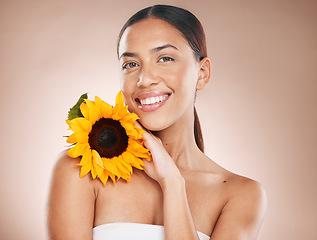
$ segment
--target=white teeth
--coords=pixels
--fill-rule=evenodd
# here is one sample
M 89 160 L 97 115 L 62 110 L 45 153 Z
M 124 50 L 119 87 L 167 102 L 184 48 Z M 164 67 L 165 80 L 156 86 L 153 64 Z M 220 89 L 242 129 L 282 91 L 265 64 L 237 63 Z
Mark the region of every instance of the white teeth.
M 154 104 L 156 102 L 156 98 L 155 97 L 151 97 L 150 100 L 150 104 Z
M 165 100 L 166 96 L 155 96 L 157 97 L 152 97 L 140 100 L 140 103 L 143 105 L 147 105 L 156 103 L 161 102 L 164 100 Z

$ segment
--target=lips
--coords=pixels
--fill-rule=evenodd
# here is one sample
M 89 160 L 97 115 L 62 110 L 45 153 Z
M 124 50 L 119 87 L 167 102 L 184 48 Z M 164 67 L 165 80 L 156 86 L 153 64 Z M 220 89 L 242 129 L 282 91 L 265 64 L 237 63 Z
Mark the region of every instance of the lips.
M 154 111 L 158 109 L 166 103 L 166 102 L 169 98 L 171 94 L 169 93 L 155 92 L 151 92 L 149 93 L 145 93 L 138 96 L 135 100 L 135 101 L 140 109 L 145 112 L 149 112 Z

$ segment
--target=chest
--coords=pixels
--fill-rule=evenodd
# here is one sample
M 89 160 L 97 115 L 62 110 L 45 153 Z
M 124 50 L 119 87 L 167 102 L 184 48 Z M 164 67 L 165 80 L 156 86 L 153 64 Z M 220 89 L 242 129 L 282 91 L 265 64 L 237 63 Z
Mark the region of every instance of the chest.
M 131 179 L 130 183 L 119 182 L 115 185 L 109 185 L 99 190 L 95 206 L 95 226 L 106 223 L 117 222 L 127 222 L 142 223 L 158 225 L 163 225 L 163 196 L 160 187 L 156 182 L 146 178 L 141 177 L 140 179 Z M 195 224 L 198 230 L 206 233 L 211 232 L 217 220 L 226 201 L 226 194 L 222 187 L 218 184 L 205 182 L 202 184 L 199 179 L 194 181 L 185 178 L 186 184 L 186 191 L 189 207 Z

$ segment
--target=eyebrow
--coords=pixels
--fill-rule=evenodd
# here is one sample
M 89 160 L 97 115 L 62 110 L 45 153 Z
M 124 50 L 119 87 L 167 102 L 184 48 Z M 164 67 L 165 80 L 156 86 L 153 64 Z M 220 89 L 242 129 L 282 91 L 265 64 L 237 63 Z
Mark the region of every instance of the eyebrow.
M 154 52 L 157 52 L 167 48 L 173 48 L 177 50 L 179 49 L 175 46 L 170 44 L 164 44 L 164 45 L 157 47 L 151 50 Z
M 121 54 L 119 58 L 120 59 L 125 56 L 126 57 L 133 57 L 137 56 L 137 54 L 128 52 L 125 52 Z
M 164 49 L 168 48 L 172 48 L 177 50 L 179 49 L 175 46 L 170 44 L 164 44 L 164 45 L 156 47 L 151 50 L 153 52 L 158 52 Z M 134 57 L 138 56 L 138 54 L 129 52 L 125 52 L 121 54 L 119 58 L 120 60 L 123 57 Z

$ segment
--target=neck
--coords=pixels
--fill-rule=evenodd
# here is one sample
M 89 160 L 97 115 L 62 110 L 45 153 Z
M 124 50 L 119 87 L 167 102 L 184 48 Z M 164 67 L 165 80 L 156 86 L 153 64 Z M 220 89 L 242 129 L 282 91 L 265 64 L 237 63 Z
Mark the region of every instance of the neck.
M 201 152 L 198 147 L 195 141 L 194 130 L 194 115 L 191 113 L 176 123 L 163 130 L 159 131 L 151 132 L 156 136 L 160 138 L 165 148 L 176 164 L 179 168 L 186 169 L 191 169 L 195 168 L 195 164 L 197 163 L 196 159 L 200 156 Z

